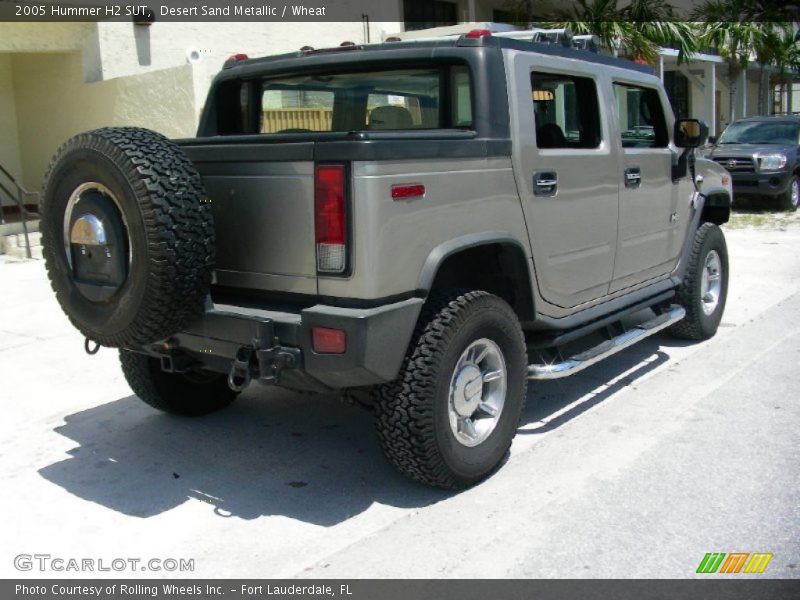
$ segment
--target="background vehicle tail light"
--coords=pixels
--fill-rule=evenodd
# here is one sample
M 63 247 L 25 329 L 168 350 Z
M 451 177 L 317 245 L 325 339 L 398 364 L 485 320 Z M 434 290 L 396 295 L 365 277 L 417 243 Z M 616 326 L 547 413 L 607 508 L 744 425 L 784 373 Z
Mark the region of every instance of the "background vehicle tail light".
M 318 272 L 335 273 L 345 272 L 347 255 L 347 227 L 345 173 L 345 165 L 318 165 L 315 170 L 315 229 L 317 264 Z

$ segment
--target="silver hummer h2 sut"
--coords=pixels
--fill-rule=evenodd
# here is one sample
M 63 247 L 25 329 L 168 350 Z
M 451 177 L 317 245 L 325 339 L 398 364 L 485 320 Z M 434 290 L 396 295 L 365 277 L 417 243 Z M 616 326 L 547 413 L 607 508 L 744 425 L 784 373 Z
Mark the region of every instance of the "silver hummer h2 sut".
M 232 58 L 212 84 L 196 138 L 174 141 L 142 128 L 105 128 L 77 135 L 60 148 L 49 169 L 41 211 L 48 273 L 62 309 L 91 343 L 119 348 L 123 372 L 135 393 L 150 406 L 177 414 L 201 415 L 226 406 L 252 381 L 306 391 L 346 391 L 374 408 L 379 440 L 390 462 L 408 476 L 431 485 L 457 489 L 479 481 L 501 462 L 517 430 L 529 381 L 569 376 L 661 330 L 696 341 L 714 336 L 725 308 L 729 262 L 720 225 L 729 219 L 732 185 L 725 169 L 693 154 L 708 134 L 705 125 L 693 119 L 675 120 L 660 80 L 638 64 L 585 51 L 477 32 L 455 38 L 312 50 L 259 59 Z

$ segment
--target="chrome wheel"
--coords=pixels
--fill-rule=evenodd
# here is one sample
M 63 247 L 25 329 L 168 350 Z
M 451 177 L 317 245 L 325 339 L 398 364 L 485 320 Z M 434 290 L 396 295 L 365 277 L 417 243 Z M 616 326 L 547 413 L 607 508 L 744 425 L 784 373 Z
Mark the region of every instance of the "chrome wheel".
M 722 265 L 720 257 L 716 250 L 711 250 L 707 255 L 702 273 L 701 286 L 701 298 L 703 311 L 707 315 L 711 315 L 716 309 L 719 303 L 722 287 Z
M 505 403 L 507 383 L 507 369 L 505 359 L 498 345 L 490 339 L 482 338 L 470 344 L 464 351 L 457 362 L 451 379 L 448 403 L 448 413 L 451 430 L 458 442 L 467 447 L 473 447 L 479 445 L 489 437 L 497 425 Z
M 800 180 L 794 178 L 791 183 L 790 200 L 792 207 L 797 207 L 800 200 Z

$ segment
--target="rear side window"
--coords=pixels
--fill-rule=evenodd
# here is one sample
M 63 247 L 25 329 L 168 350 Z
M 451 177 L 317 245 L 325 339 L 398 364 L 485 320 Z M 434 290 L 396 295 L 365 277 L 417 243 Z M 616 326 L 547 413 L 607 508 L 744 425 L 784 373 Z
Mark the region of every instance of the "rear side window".
M 596 85 L 592 79 L 578 76 L 533 72 L 531 76 L 532 98 L 535 120 L 537 147 L 542 148 L 563 148 L 586 149 L 597 148 L 601 142 L 601 130 Z
M 267 134 L 284 133 L 347 131 L 386 131 L 472 127 L 472 95 L 468 68 L 461 66 L 432 67 L 306 75 L 265 80 L 262 87 L 259 132 Z
M 615 103 L 619 123 L 622 146 L 626 148 L 663 148 L 667 146 L 669 140 L 664 112 L 658 92 L 653 89 L 618 83 L 614 84 Z

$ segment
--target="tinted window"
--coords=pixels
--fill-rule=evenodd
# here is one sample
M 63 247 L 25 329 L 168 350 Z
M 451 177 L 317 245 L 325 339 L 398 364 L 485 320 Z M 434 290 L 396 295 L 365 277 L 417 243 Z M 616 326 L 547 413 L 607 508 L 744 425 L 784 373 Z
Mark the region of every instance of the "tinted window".
M 472 106 L 470 78 L 466 67 L 433 67 L 427 68 L 328 74 L 317 74 L 268 80 L 263 85 L 261 100 L 261 120 L 259 130 L 263 133 L 430 129 L 472 126 Z
M 331 120 L 334 104 L 334 93 L 325 91 L 307 91 L 295 89 L 281 89 L 277 88 L 264 90 L 262 98 L 262 115 L 260 132 L 264 133 L 289 132 L 296 130 L 305 132 L 310 131 L 331 131 Z
M 669 139 L 664 112 L 658 92 L 653 89 L 624 84 L 614 83 L 615 102 L 623 147 L 642 147 L 646 148 L 667 147 Z
M 597 148 L 601 142 L 599 110 L 595 83 L 589 78 L 533 72 L 531 76 L 533 109 L 534 107 L 537 145 L 540 148 Z
M 403 4 L 404 22 L 406 31 L 416 30 L 442 26 L 453 25 L 457 24 L 457 6 L 455 2 L 440 0 L 404 0 Z

